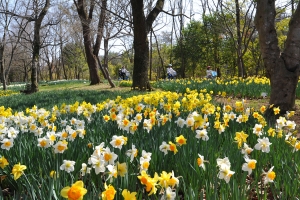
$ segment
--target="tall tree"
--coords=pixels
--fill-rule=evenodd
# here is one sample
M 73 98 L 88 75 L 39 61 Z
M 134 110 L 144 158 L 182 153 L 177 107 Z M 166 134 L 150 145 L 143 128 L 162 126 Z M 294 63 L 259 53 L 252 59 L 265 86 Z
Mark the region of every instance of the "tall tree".
M 37 72 L 39 63 L 39 59 L 41 46 L 40 32 L 42 24 L 42 22 L 47 13 L 48 10 L 50 6 L 50 0 L 45 0 L 45 1 L 41 10 L 39 13 L 37 12 L 34 13 L 34 16 L 29 19 L 30 20 L 34 21 L 34 31 L 32 47 L 33 51 L 32 54 L 32 58 L 31 77 L 31 88 L 30 92 L 37 92 L 38 90 Z M 35 11 L 37 11 L 39 6 L 39 3 L 41 2 L 35 1 L 34 0 L 34 5 Z
M 257 0 L 257 7 L 255 20 L 255 24 L 259 34 L 259 39 L 260 47 L 266 71 L 266 76 L 270 79 L 271 85 L 270 104 L 280 108 L 282 114 L 289 110 L 294 109 L 295 103 L 296 91 L 299 75 L 300 64 L 299 60 L 300 56 L 300 36 L 299 32 L 300 26 L 299 19 L 300 21 L 300 3 L 297 7 L 292 16 L 289 26 L 285 47 L 281 53 L 278 43 L 278 39 L 275 27 L 275 18 L 276 14 L 275 5 L 275 0 Z M 268 111 L 271 115 L 271 110 Z
M 130 0 L 132 8 L 133 23 L 134 31 L 134 60 L 133 79 L 132 88 L 134 89 L 138 88 L 141 90 L 151 89 L 148 76 L 149 60 L 149 48 L 148 33 L 150 32 L 153 23 L 159 14 L 162 10 L 164 5 L 164 0 L 157 0 L 155 7 L 154 7 L 146 17 L 144 11 L 144 0 Z
M 93 12 L 95 7 L 95 0 L 91 0 L 90 3 L 88 11 L 87 13 L 87 9 L 88 5 L 86 0 L 74 0 L 74 3 L 77 9 L 78 14 L 81 22 L 84 42 L 85 51 L 88 65 L 89 66 L 90 76 L 91 85 L 99 84 L 100 82 L 100 78 L 98 72 L 98 67 L 97 58 L 94 54 L 93 52 L 92 41 L 92 33 L 91 24 L 93 16 Z

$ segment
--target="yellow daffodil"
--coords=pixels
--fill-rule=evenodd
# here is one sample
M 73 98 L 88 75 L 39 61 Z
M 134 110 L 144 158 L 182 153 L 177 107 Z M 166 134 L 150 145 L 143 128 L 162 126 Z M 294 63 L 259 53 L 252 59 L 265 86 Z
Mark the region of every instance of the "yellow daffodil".
M 101 195 L 103 200 L 113 200 L 115 196 L 116 192 L 115 188 L 111 185 L 107 186 L 105 182 L 105 189 L 104 193 L 103 191 Z
M 57 176 L 57 174 L 55 170 L 52 170 L 50 173 L 50 177 L 52 178 L 56 178 Z
M 117 162 L 117 172 L 119 176 L 124 177 L 127 172 L 127 164 L 125 163 L 121 163 Z
M 273 107 L 274 114 L 277 115 L 280 113 L 280 108 L 279 107 L 275 107 L 274 109 Z
M 63 188 L 60 193 L 63 198 L 67 198 L 69 200 L 82 200 L 84 195 L 88 192 L 87 191 L 84 187 L 84 183 L 81 181 L 77 181 L 70 187 L 68 186 Z
M 136 196 L 137 192 L 130 192 L 129 190 L 125 189 L 122 191 L 122 195 L 124 199 L 125 200 L 136 200 Z
M 20 164 L 15 164 L 12 170 L 12 174 L 14 175 L 14 180 L 17 180 L 22 175 L 24 170 L 28 168 L 24 165 L 22 165 L 19 163 Z
M 170 151 L 173 151 L 175 155 L 178 151 L 176 145 L 177 144 L 175 144 L 170 141 L 169 143 L 170 147 Z
M 9 166 L 9 164 L 6 158 L 2 156 L 1 158 L 0 156 L 0 166 L 3 170 L 8 164 Z
M 182 135 L 178 136 L 180 137 L 176 137 L 176 143 L 180 145 L 181 146 L 184 144 L 186 144 L 186 140 L 188 140 Z
M 235 140 L 238 144 L 238 148 L 242 148 L 241 147 L 244 142 L 246 142 L 246 140 L 248 136 L 248 134 L 246 134 L 242 131 L 240 132 L 236 132 L 236 135 L 234 139 L 235 139 Z

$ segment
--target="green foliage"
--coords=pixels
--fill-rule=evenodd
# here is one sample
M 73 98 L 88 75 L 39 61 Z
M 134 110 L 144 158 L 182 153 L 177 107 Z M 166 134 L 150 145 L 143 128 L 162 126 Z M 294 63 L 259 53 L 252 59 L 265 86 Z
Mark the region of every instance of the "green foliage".
M 89 72 L 83 47 L 81 44 L 73 43 L 68 43 L 64 46 L 63 50 L 64 62 L 67 68 L 66 67 L 67 73 L 69 78 L 78 79 L 88 79 L 89 77 Z

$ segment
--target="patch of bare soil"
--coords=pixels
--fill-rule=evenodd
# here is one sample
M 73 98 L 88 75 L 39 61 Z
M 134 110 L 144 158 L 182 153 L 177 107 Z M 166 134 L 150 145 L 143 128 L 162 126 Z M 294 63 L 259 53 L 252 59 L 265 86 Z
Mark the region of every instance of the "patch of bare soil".
M 217 102 L 226 105 L 230 105 L 231 107 L 235 107 L 235 102 L 238 101 L 244 101 L 245 107 L 255 108 L 253 109 L 258 110 L 262 107 L 260 106 L 269 106 L 269 98 L 250 99 L 246 99 L 230 98 L 226 98 L 218 96 L 217 96 L 213 99 Z M 295 110 L 295 115 L 290 118 L 289 120 L 294 121 L 296 124 L 296 129 L 298 133 L 297 135 L 299 139 L 300 137 L 300 100 L 297 99 L 296 101 Z

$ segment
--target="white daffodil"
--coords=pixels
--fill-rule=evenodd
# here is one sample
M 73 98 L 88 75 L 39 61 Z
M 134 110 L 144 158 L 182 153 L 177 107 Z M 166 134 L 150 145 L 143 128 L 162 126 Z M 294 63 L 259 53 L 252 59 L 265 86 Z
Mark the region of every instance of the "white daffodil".
M 230 170 L 230 167 L 226 165 L 221 165 L 220 170 L 218 174 L 218 178 L 220 179 L 224 179 L 226 183 L 229 183 L 231 177 L 235 172 Z
M 74 169 L 75 161 L 67 160 L 63 160 L 63 163 L 60 167 L 60 169 L 65 171 L 69 173 L 74 171 Z
M 247 157 L 246 155 L 244 158 L 246 162 L 246 164 L 245 162 L 242 166 L 242 170 L 245 171 L 249 172 L 248 173 L 249 176 L 251 174 L 253 169 L 255 169 L 257 161 L 253 159 L 249 159 L 248 155 Z
M 273 170 L 274 166 L 272 166 L 267 172 L 263 171 L 263 175 L 265 175 L 264 180 L 264 184 L 266 184 L 272 182 L 273 182 L 276 176 L 276 174 Z
M 257 139 L 258 143 L 253 147 L 257 150 L 261 150 L 262 152 L 269 153 L 270 149 L 270 145 L 273 144 L 269 142 L 269 138 L 265 137 L 261 139 L 262 138 L 259 138 Z
M 208 141 L 209 140 L 209 136 L 207 134 L 207 130 L 205 129 L 201 129 L 203 130 L 196 130 L 196 138 L 201 139 L 204 141 Z
M 163 141 L 161 145 L 159 147 L 160 151 L 161 151 L 166 155 L 170 149 L 170 145 L 168 144 L 164 141 Z

